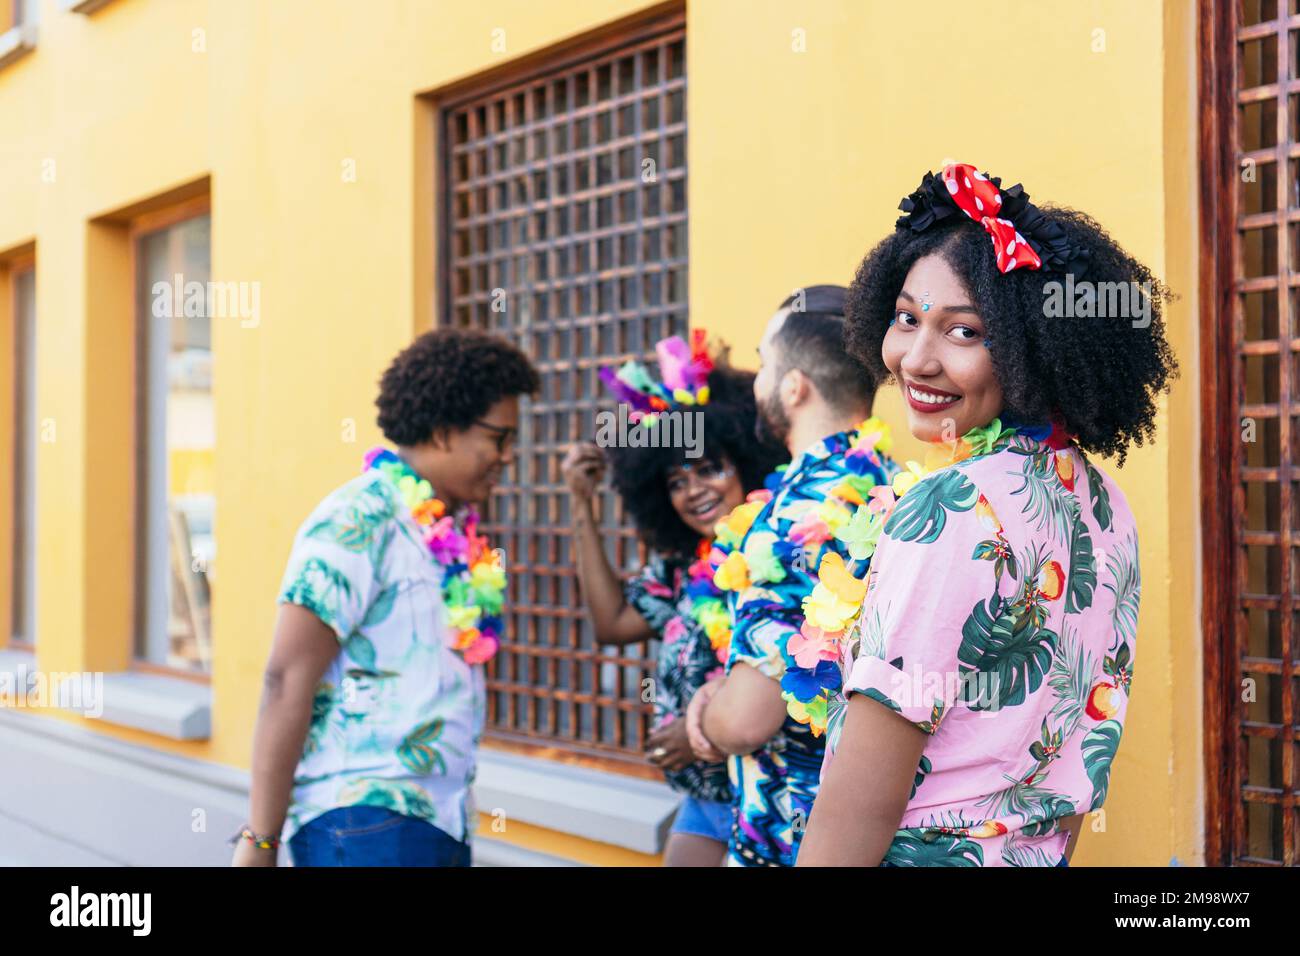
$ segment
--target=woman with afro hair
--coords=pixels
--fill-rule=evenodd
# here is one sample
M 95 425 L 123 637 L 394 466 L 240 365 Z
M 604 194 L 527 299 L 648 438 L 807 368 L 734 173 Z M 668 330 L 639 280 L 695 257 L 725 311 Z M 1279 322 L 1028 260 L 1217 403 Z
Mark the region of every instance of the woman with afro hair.
M 718 364 L 702 352 L 702 335 L 693 356 L 694 381 L 676 382 L 664 359 L 666 345 L 684 346 L 680 339 L 659 343 L 665 385 L 651 382 L 643 367 L 628 365 L 618 374 L 644 393 L 629 392 L 626 384 L 607 374 L 606 381 L 622 399 L 643 402 L 646 395 L 669 396 L 653 406 L 665 411 L 698 415 L 702 446 L 690 450 L 672 442 L 621 443 L 603 450 L 590 442 L 571 446 L 561 468 L 574 500 L 574 532 L 580 585 L 599 643 L 620 645 L 652 639 L 661 641 L 654 692 L 655 725 L 647 741 L 648 760 L 663 771 L 670 786 L 684 796 L 665 850 L 665 866 L 720 866 L 732 827 L 732 795 L 726 764 L 699 762 L 692 752 L 682 717 L 693 694 L 710 679 L 722 674 L 729 639 L 729 619 L 708 562 L 715 526 L 789 456 L 782 446 L 756 436 L 757 412 L 752 392 L 754 374 Z M 650 555 L 641 573 L 625 582 L 609 562 L 593 512 L 593 496 L 606 471 L 606 455 L 612 465 L 614 486 Z M 691 404 L 674 402 L 673 384 L 686 384 Z M 668 424 L 651 418 L 632 428 L 652 428 Z
M 879 535 L 867 585 L 844 610 L 827 640 L 841 651 L 842 686 L 832 700 L 821 788 L 802 844 L 799 865 L 980 866 L 1066 866 L 1083 816 L 1103 804 L 1126 715 L 1133 671 L 1140 588 L 1136 523 L 1123 493 L 1092 456 L 1113 456 L 1121 466 L 1130 447 L 1153 440 L 1157 399 L 1178 371 L 1161 322 L 1168 291 L 1089 216 L 1067 208 L 1033 206 L 1019 184 L 1008 189 L 973 166 L 953 163 L 903 201 L 895 231 L 866 255 L 850 288 L 846 347 L 882 379 L 891 375 L 901 391 L 913 436 L 931 444 L 925 465 L 916 463 L 866 506 Z

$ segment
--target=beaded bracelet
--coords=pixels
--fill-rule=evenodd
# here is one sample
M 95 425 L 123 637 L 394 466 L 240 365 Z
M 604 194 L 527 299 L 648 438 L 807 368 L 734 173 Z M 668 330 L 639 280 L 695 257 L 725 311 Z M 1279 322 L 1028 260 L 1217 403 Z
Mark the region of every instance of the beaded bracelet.
M 243 826 L 238 833 L 229 840 L 230 845 L 236 844 L 242 839 L 246 839 L 256 847 L 260 849 L 277 849 L 280 845 L 280 840 L 278 836 L 260 836 L 256 834 L 247 826 Z

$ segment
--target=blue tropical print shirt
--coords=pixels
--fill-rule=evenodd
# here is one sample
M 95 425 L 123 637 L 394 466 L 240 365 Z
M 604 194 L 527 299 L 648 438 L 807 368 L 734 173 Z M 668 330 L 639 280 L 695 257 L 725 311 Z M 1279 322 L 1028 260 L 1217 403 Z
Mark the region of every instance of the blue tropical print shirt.
M 779 683 L 797 668 L 786 644 L 804 623 L 803 601 L 818 584 L 816 570 L 827 551 L 836 551 L 856 578 L 865 579 L 870 559 L 854 562 L 844 541 L 824 534 L 824 515 L 847 522 L 854 507 L 838 495 L 852 476 L 858 486 L 889 483 L 899 469 L 883 453 L 852 457 L 845 455 L 859 434 L 855 429 L 826 436 L 796 457 L 783 473 L 776 473 L 772 497 L 760 510 L 739 546 L 750 566 L 749 585 L 727 596 L 734 624 L 727 673 L 742 661 Z M 825 747 L 825 736 L 814 736 L 809 727 L 787 716 L 778 733 L 754 753 L 728 759 L 736 815 L 726 861 L 732 866 L 793 866 L 817 789 Z

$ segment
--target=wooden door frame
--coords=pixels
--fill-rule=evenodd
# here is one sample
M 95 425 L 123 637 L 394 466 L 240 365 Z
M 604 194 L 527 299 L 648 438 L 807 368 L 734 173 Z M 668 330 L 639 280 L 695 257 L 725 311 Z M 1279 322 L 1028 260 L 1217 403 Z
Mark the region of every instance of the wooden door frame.
M 1205 864 L 1229 865 L 1233 856 L 1232 828 L 1238 813 L 1235 749 L 1234 664 L 1231 653 L 1237 622 L 1235 574 L 1224 573 L 1224 558 L 1234 568 L 1239 546 L 1231 504 L 1234 500 L 1233 455 L 1239 452 L 1232 412 L 1236 408 L 1231 349 L 1218 347 L 1223 334 L 1222 316 L 1231 323 L 1236 305 L 1233 298 L 1236 254 L 1235 191 L 1224 186 L 1235 173 L 1232 90 L 1236 56 L 1232 5 L 1222 0 L 1199 0 L 1198 43 L 1199 47 L 1200 271 L 1200 367 L 1201 405 L 1202 629 L 1204 664 Z

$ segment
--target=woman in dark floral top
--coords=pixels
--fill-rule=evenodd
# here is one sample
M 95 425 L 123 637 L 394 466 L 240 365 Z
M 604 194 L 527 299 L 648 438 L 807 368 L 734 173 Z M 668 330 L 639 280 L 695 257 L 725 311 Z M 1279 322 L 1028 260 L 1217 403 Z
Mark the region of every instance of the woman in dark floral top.
M 682 717 L 692 695 L 712 677 L 721 675 L 729 640 L 728 618 L 707 562 L 715 524 L 763 484 L 765 477 L 787 456 L 781 447 L 756 437 L 752 373 L 712 365 L 698 333 L 691 361 L 675 364 L 673 355 L 686 349 L 680 339 L 659 345 L 664 384 L 651 381 L 644 368 L 631 364 L 605 380 L 636 415 L 638 405 L 655 411 L 633 428 L 667 428 L 664 412 L 698 416 L 694 428 L 676 430 L 686 441 L 637 444 L 627 441 L 576 444 L 561 466 L 574 500 L 574 530 L 580 585 L 599 643 L 620 644 L 659 639 L 658 668 L 653 688 L 654 728 L 647 740 L 647 759 L 662 770 L 669 785 L 684 797 L 665 851 L 665 866 L 720 866 L 732 825 L 731 790 L 725 763 L 699 763 L 691 752 Z M 607 456 L 613 467 L 613 483 L 650 554 L 642 572 L 625 581 L 609 562 L 593 511 L 593 496 L 605 473 Z M 641 405 L 644 395 L 654 404 Z M 691 434 L 700 440 L 690 447 Z

